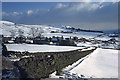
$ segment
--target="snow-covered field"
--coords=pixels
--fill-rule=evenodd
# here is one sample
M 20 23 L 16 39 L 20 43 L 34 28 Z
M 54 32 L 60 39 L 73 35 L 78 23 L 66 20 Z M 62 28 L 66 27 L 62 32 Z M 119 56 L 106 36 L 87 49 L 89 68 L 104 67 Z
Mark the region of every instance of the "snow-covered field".
M 70 75 L 74 74 L 78 75 L 80 78 L 82 74 L 85 78 L 91 78 L 89 77 L 96 78 L 118 78 L 118 50 L 106 49 L 98 48 L 92 53 L 90 54 L 92 55 L 87 56 L 84 60 L 82 59 L 73 64 L 72 67 L 66 67 L 67 70 L 69 74 L 72 74 Z M 83 60 L 79 65 L 77 64 L 82 60 Z M 78 66 L 75 66 L 76 65 Z
M 39 52 L 59 52 L 68 51 L 80 49 L 84 48 L 85 47 L 81 47 L 67 46 L 62 46 L 48 45 L 44 45 L 30 44 L 5 44 L 7 48 L 8 51 L 12 51 L 23 52 L 27 51 L 32 53 Z
M 17 36 L 19 35 L 19 30 L 23 31 L 24 33 L 22 34 L 26 37 L 31 37 L 32 35 L 30 33 L 31 28 L 41 28 L 42 29 L 44 33 L 42 34 L 46 37 L 58 36 L 71 37 L 69 36 L 74 37 L 76 36 L 82 38 L 80 37 L 88 38 L 92 38 L 98 36 L 96 35 L 100 35 L 104 33 L 100 33 L 88 32 L 76 32 L 72 31 L 73 33 L 51 33 L 51 31 L 55 31 L 59 32 L 64 31 L 70 31 L 72 30 L 67 29 L 66 30 L 67 26 L 57 26 L 43 25 L 29 25 L 17 24 L 17 25 L 14 23 L 6 21 L 0 21 L 0 25 L 3 25 L 1 26 L 0 27 L 0 31 L 1 33 L 0 34 L 3 34 L 5 36 L 11 36 L 11 32 L 14 32 L 16 37 Z M 110 39 L 105 36 L 103 38 L 104 39 Z

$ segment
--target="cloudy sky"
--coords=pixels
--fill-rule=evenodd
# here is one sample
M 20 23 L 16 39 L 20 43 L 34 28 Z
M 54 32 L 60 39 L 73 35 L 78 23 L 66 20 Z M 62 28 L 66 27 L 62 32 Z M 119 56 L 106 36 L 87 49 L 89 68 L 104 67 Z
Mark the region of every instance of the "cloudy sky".
M 10 21 L 21 24 L 42 24 L 59 25 L 70 25 L 73 27 L 75 27 L 85 29 L 102 30 L 113 30 L 118 29 L 118 3 L 112 2 L 3 2 L 2 7 L 2 19 L 5 20 Z

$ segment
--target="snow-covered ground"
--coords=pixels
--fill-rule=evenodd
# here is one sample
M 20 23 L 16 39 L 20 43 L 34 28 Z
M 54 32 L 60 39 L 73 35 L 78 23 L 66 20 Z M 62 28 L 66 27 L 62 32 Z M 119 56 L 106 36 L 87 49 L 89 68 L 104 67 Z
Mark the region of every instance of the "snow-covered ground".
M 84 38 L 89 40 L 93 39 L 95 41 L 99 40 L 103 41 L 107 41 L 113 38 L 111 37 L 109 37 L 108 34 L 101 33 L 91 32 L 85 32 L 79 31 L 81 32 L 75 32 L 74 30 L 72 31 L 70 29 L 66 29 L 69 27 L 67 26 L 60 26 L 44 25 L 30 25 L 16 24 L 11 22 L 5 21 L 0 21 L 0 24 L 3 26 L 0 26 L 1 33 L 0 34 L 3 34 L 5 36 L 10 36 L 14 35 L 15 36 L 19 36 L 19 30 L 22 31 L 23 31 L 23 32 L 22 36 L 23 35 L 26 37 L 32 37 L 31 30 L 31 28 L 37 28 L 41 31 L 43 31 L 42 35 L 45 37 L 50 37 L 57 36 L 55 37 L 59 36 L 59 37 L 63 36 L 64 38 L 72 36 L 70 37 L 78 37 L 80 40 L 80 38 Z M 107 48 L 117 48 L 116 43 L 114 46 L 114 44 L 106 46 L 102 46 L 106 44 L 100 43 L 101 44 L 96 43 L 98 44 L 94 44 L 91 42 L 85 42 L 87 43 L 84 43 L 80 44 L 82 43 L 77 43 L 77 46 L 82 46 L 86 47 L 97 46 L 97 47 L 99 46 Z M 62 31 L 69 31 L 74 32 L 72 33 L 60 33 Z M 55 31 L 59 33 L 52 33 L 51 33 L 51 31 Z M 115 39 L 117 40 L 116 37 Z
M 66 68 L 69 74 L 72 74 L 70 75 L 74 74 L 78 75 L 80 78 L 82 74 L 83 75 L 84 75 L 85 78 L 91 78 L 89 77 L 96 78 L 118 78 L 118 50 L 107 49 L 97 48 L 93 53 L 85 58 L 77 61 L 77 62 L 72 65 L 72 67 L 68 67 Z M 83 60 L 79 65 L 77 64 L 82 60 Z M 75 66 L 76 65 L 78 66 Z
M 82 37 L 87 38 L 92 38 L 98 36 L 96 35 L 100 35 L 104 33 L 100 33 L 88 32 L 76 32 L 72 31 L 72 32 L 74 33 L 51 33 L 51 31 L 55 31 L 59 32 L 64 31 L 70 31 L 72 30 L 67 29 L 67 26 L 57 26 L 43 25 L 30 25 L 16 24 L 11 22 L 5 21 L 0 21 L 0 25 L 3 25 L 1 26 L 0 27 L 0 31 L 1 33 L 0 34 L 3 34 L 5 36 L 11 36 L 11 32 L 14 32 L 16 37 L 17 35 L 18 37 L 19 33 L 18 31 L 20 30 L 24 32 L 23 35 L 26 37 L 31 37 L 32 35 L 30 33 L 31 28 L 41 28 L 43 31 L 44 33 L 42 34 L 46 37 L 58 36 L 71 37 L 69 36 L 75 37 L 76 36 L 80 38 Z M 104 39 L 105 38 L 106 39 L 105 35 L 103 38 Z
M 77 46 L 76 47 L 72 46 L 64 46 L 46 45 L 28 44 L 5 44 L 7 48 L 8 51 L 12 51 L 23 52 L 27 51 L 31 53 L 40 52 L 59 52 L 75 50 L 79 49 L 83 49 L 82 51 L 86 51 L 82 48 L 89 47 L 91 48 L 85 49 L 88 50 L 93 48 L 93 46 L 99 47 L 103 47 L 102 48 L 98 48 L 92 53 L 84 58 L 79 60 L 69 67 L 66 68 L 67 72 L 67 74 L 62 74 L 65 76 L 69 74 L 71 75 L 68 75 L 73 77 L 73 74 L 75 74 L 80 77 L 81 77 L 81 75 L 85 76 L 87 78 L 93 77 L 94 78 L 117 78 L 118 76 L 118 50 L 111 50 L 114 49 L 118 49 L 119 42 L 118 38 L 114 38 L 118 41 L 110 41 L 108 44 L 108 41 L 113 38 L 108 36 L 109 34 L 100 33 L 88 32 L 78 32 L 72 31 L 72 32 L 74 33 L 60 33 L 62 31 L 70 31 L 72 30 L 66 29 L 71 27 L 66 26 L 59 26 L 41 25 L 30 25 L 16 24 L 11 22 L 5 21 L 0 21 L 0 25 L 3 25 L 1 26 L 0 27 L 0 35 L 2 34 L 5 36 L 9 36 L 13 35 L 15 36 L 19 36 L 19 30 L 23 31 L 24 33 L 22 34 L 26 37 L 32 37 L 31 30 L 31 28 L 39 28 L 45 33 L 41 34 L 44 35 L 46 37 L 58 36 L 70 37 L 70 36 L 73 37 L 77 36 L 79 38 L 84 38 L 90 40 L 89 42 L 84 42 L 86 43 L 80 42 L 76 42 Z M 51 31 L 55 31 L 59 33 L 52 33 L 51 33 Z M 0 44 L 0 51 L 2 51 L 2 47 Z M 113 48 L 111 49 L 101 49 L 103 48 Z M 106 41 L 107 43 L 103 43 L 102 41 Z M 53 73 L 54 77 L 56 76 Z M 115 43 L 110 43 L 113 42 Z M 93 43 L 92 41 L 93 39 Z M 74 76 L 75 78 L 75 75 Z
M 77 78 L 75 79 L 84 78 L 118 78 L 118 50 L 107 49 L 97 48 L 94 52 L 83 58 L 77 61 L 71 65 L 70 65 L 63 69 L 63 74 L 59 75 L 61 76 L 56 76 L 56 70 L 54 73 L 50 74 L 50 78 L 61 78 L 59 77 L 66 78 Z
M 68 51 L 80 49 L 85 48 L 83 47 L 68 46 L 62 46 L 48 45 L 44 45 L 30 44 L 5 44 L 7 48 L 8 51 L 12 51 L 23 52 L 27 51 L 32 53 L 39 52 L 59 52 Z
M 77 46 L 81 46 L 88 47 L 96 46 L 96 47 L 100 45 L 98 44 L 92 44 L 91 42 L 87 42 L 85 43 L 77 43 Z

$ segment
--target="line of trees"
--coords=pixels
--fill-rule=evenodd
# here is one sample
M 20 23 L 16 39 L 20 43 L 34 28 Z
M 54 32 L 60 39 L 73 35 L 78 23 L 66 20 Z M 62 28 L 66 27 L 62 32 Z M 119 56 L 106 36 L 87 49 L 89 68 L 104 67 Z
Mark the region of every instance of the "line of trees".
M 31 35 L 32 38 L 38 37 L 42 37 L 44 32 L 44 31 L 41 27 L 35 28 L 37 27 L 34 27 L 30 28 L 30 29 L 28 34 Z M 17 33 L 18 31 L 18 37 L 24 37 L 24 30 L 20 29 L 18 29 Z M 11 30 L 10 32 L 10 36 L 13 37 L 17 36 L 16 35 L 16 31 L 15 30 Z

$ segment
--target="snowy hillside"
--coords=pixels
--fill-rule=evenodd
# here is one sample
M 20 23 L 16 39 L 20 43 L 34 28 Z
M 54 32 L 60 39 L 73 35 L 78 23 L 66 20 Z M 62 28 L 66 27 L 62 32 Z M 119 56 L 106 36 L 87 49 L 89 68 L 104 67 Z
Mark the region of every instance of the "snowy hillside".
M 92 53 L 77 66 L 71 69 L 70 67 L 68 70 L 70 73 L 71 74 L 77 74 L 79 76 L 84 75 L 84 77 L 88 78 L 92 77 L 93 78 L 117 78 L 118 76 L 118 50 L 104 49 L 99 48 Z M 81 62 L 79 61 L 74 64 Z
M 56 76 L 56 72 L 52 73 L 50 76 L 50 78 L 61 78 L 59 77 L 66 78 L 73 78 L 77 79 L 82 78 L 118 78 L 118 50 L 114 50 L 108 49 L 97 48 L 94 52 L 87 56 L 83 58 L 63 69 L 63 74 L 59 75 L 61 76 Z
M 93 46 L 105 48 L 111 48 L 120 49 L 118 48 L 119 42 L 118 37 L 109 37 L 109 35 L 115 35 L 113 34 L 107 34 L 103 33 L 91 32 L 78 31 L 72 30 L 72 27 L 68 26 L 58 26 L 52 25 L 54 26 L 50 25 L 30 25 L 16 24 L 11 22 L 5 21 L 1 21 L 0 24 L 2 24 L 2 26 L 0 26 L 0 34 L 3 34 L 5 36 L 14 36 L 14 37 L 22 35 L 22 36 L 27 37 L 32 37 L 32 33 L 31 31 L 33 28 L 36 29 L 35 32 L 37 29 L 38 34 L 37 32 L 36 35 L 40 35 L 39 34 L 40 31 L 41 33 L 44 37 L 50 37 L 57 36 L 55 37 L 59 36 L 58 37 L 64 36 L 64 38 L 69 37 L 70 39 L 70 35 L 72 37 L 78 37 L 78 39 L 83 38 L 87 39 L 86 40 L 85 42 L 83 39 L 81 43 L 81 40 L 78 40 L 76 43 L 77 46 L 84 47 L 89 47 Z M 62 33 L 64 32 L 69 32 L 67 33 Z M 21 33 L 23 34 L 20 34 Z M 112 40 L 114 41 L 111 41 Z
M 11 31 L 14 31 L 15 32 L 15 36 L 18 36 L 18 30 L 20 30 L 24 32 L 23 35 L 27 37 L 31 36 L 30 33 L 30 29 L 33 28 L 41 28 L 41 30 L 43 30 L 45 34 L 49 33 L 52 31 L 60 31 L 64 30 L 65 32 L 65 28 L 63 27 L 57 27 L 56 25 L 56 27 L 45 25 L 30 25 L 16 24 L 11 22 L 5 21 L 1 21 L 0 24 L 3 26 L 0 26 L 0 29 L 2 33 L 0 33 L 1 34 L 3 34 L 5 36 L 11 36 Z M 49 34 L 48 35 L 49 37 Z M 47 35 L 45 35 L 45 36 L 46 36 Z
M 68 29 L 68 26 L 57 26 L 43 25 L 30 25 L 16 24 L 11 22 L 5 21 L 1 21 L 0 24 L 3 26 L 0 26 L 0 31 L 1 29 L 0 33 L 1 32 L 0 34 L 3 34 L 5 36 L 11 36 L 11 32 L 14 32 L 16 37 L 17 36 L 19 35 L 18 31 L 20 30 L 24 32 L 23 35 L 27 37 L 30 37 L 31 36 L 30 32 L 31 28 L 39 28 L 44 32 L 43 35 L 47 37 L 57 36 L 61 36 L 70 37 L 70 36 L 75 37 L 73 36 L 81 37 L 92 38 L 98 36 L 96 35 L 104 34 L 102 33 L 85 32 L 76 32 L 72 31 L 73 33 L 72 34 L 68 33 L 59 33 L 62 31 L 70 31 L 72 30 Z M 51 31 L 55 31 L 58 33 L 51 33 Z

